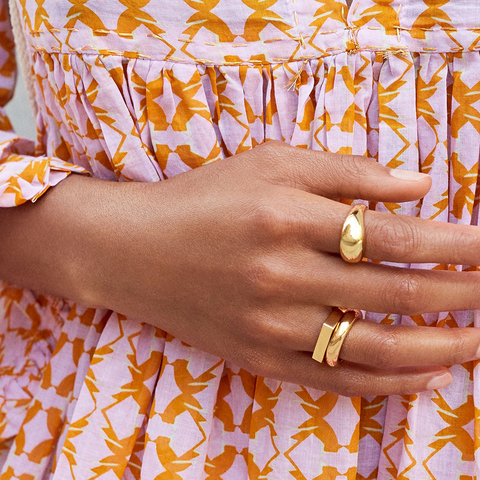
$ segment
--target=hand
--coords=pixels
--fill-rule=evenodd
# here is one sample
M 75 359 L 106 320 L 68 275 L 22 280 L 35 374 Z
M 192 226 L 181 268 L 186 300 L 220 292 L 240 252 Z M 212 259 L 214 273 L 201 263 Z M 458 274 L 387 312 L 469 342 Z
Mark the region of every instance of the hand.
M 451 381 L 451 375 L 443 366 L 479 358 L 480 329 L 443 329 L 380 325 L 364 320 L 358 321 L 347 336 L 340 356 L 346 361 L 334 369 L 310 358 L 323 322 L 333 305 L 378 312 L 407 314 L 480 308 L 480 273 L 464 272 L 410 270 L 372 263 L 346 264 L 338 255 L 339 234 L 349 207 L 335 200 L 339 198 L 359 198 L 374 201 L 401 202 L 419 199 L 430 189 L 431 179 L 424 174 L 404 179 L 395 177 L 398 173 L 365 158 L 316 152 L 292 148 L 277 142 L 271 142 L 243 154 L 178 176 L 160 184 L 115 184 L 78 178 L 83 187 L 76 190 L 76 210 L 70 209 L 64 223 L 75 226 L 68 233 L 75 242 L 75 260 L 69 264 L 81 286 L 78 300 L 89 305 L 107 307 L 155 325 L 198 348 L 227 359 L 259 375 L 280 379 L 350 396 L 395 393 L 405 394 L 445 385 Z M 445 224 L 436 222 L 369 211 L 365 213 L 366 235 L 366 257 L 398 263 L 427 262 L 480 264 L 480 228 Z
M 338 255 L 339 234 L 349 207 L 334 200 L 340 198 L 359 198 L 374 201 L 401 202 L 419 199 L 429 190 L 431 179 L 424 174 L 402 179 L 391 175 L 398 173 L 362 157 L 343 156 L 296 149 L 274 141 L 246 153 L 178 176 L 158 185 L 135 185 L 136 195 L 122 201 L 132 207 L 122 219 L 120 250 L 111 253 L 107 263 L 117 266 L 114 284 L 94 289 L 101 294 L 93 301 L 155 325 L 198 348 L 218 355 L 258 374 L 349 395 L 410 393 L 450 383 L 451 375 L 443 366 L 479 358 L 480 332 L 475 329 L 452 330 L 401 326 L 386 326 L 359 320 L 347 337 L 341 355 L 346 361 L 334 369 L 310 358 L 322 324 L 333 305 L 379 312 L 406 314 L 480 308 L 480 277 L 478 273 L 410 270 L 371 263 L 347 264 Z M 404 263 L 421 262 L 480 264 L 480 229 L 367 211 L 365 215 L 368 258 Z

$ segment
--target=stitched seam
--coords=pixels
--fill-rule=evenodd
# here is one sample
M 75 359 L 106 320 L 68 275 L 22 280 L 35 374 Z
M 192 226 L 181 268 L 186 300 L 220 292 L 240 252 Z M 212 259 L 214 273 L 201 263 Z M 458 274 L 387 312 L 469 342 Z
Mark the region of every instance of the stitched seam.
M 383 27 L 364 26 L 359 28 L 352 25 L 346 25 L 345 27 L 334 30 L 322 30 L 317 33 L 322 35 L 333 34 L 338 35 L 347 30 L 350 34 L 350 39 L 345 47 L 333 46 L 323 50 L 319 48 L 319 55 L 299 56 L 295 58 L 274 58 L 269 62 L 263 62 L 259 60 L 242 60 L 234 62 L 216 61 L 205 58 L 192 58 L 192 63 L 222 65 L 265 64 L 282 62 L 292 62 L 315 58 L 320 58 L 330 55 L 344 52 L 353 53 L 360 51 L 375 51 L 382 52 L 386 55 L 395 52 L 403 54 L 411 50 L 406 46 L 398 46 L 386 48 L 381 46 L 369 45 L 361 47 L 354 40 L 352 34 L 366 28 L 370 30 L 383 30 Z M 305 48 L 305 39 L 310 36 L 300 34 L 298 37 L 276 38 L 268 39 L 261 42 L 256 41 L 236 44 L 195 41 L 191 39 L 181 38 L 176 40 L 185 43 L 195 43 L 210 46 L 217 46 L 237 48 L 247 47 L 251 44 L 268 43 L 280 41 L 298 41 Z M 67 53 L 80 53 L 90 50 L 93 54 L 123 56 L 129 58 L 139 58 L 152 59 L 152 56 L 130 51 L 122 51 L 110 49 L 98 49 L 90 44 L 78 49 L 69 48 Z M 400 40 L 400 31 L 412 31 L 419 30 L 427 32 L 459 31 L 464 30 L 480 33 L 480 27 L 462 27 L 458 29 L 445 27 L 441 28 L 408 28 L 398 25 L 392 26 L 397 32 L 397 39 Z M 39 29 L 32 32 L 32 36 L 38 37 L 45 33 L 80 32 L 81 30 L 72 27 L 60 29 L 52 27 L 46 30 Z M 102 29 L 97 29 L 92 32 L 103 35 L 114 34 L 124 39 L 134 39 L 133 33 Z M 439 50 L 443 52 L 478 51 L 480 45 L 462 48 L 458 46 Z M 171 55 L 162 59 L 164 61 L 187 62 L 190 60 Z M 150 33 L 146 36 L 166 42 L 168 46 L 172 47 L 162 35 Z M 429 53 L 438 52 L 439 48 L 425 47 L 420 52 Z M 48 49 L 38 45 L 32 47 L 39 52 L 48 53 Z M 50 50 L 55 53 L 62 53 L 62 48 L 58 46 L 51 46 Z M 295 22 L 298 31 L 299 27 L 297 13 L 294 9 Z M 397 20 L 400 25 L 399 14 L 403 5 L 399 5 L 397 12 Z M 293 4 L 296 5 L 296 0 L 292 0 Z
M 292 58 L 272 58 L 272 62 L 265 62 L 253 59 L 234 62 L 216 62 L 212 60 L 199 58 L 194 60 L 193 64 L 226 65 L 230 66 L 250 64 L 257 64 L 268 65 L 272 63 L 284 63 L 297 62 L 314 59 L 320 59 L 333 54 L 350 53 L 349 51 L 338 47 L 329 47 L 319 55 L 304 55 Z M 55 46 L 51 47 L 52 53 L 46 47 L 39 45 L 32 46 L 36 52 L 47 54 L 70 54 L 83 55 L 85 51 L 89 50 L 94 51 L 90 54 L 95 54 L 101 56 L 121 56 L 127 58 L 151 59 L 156 60 L 151 56 L 129 51 L 120 51 L 108 49 L 104 50 L 96 48 L 90 45 L 85 46 L 79 50 L 72 49 L 68 49 L 68 52 L 62 52 L 60 48 Z M 377 45 L 367 45 L 357 50 L 359 52 L 363 51 L 380 53 L 385 57 L 389 55 L 401 55 L 405 56 L 411 53 L 422 53 L 417 51 L 413 52 L 406 46 L 401 45 L 387 48 Z M 468 52 L 472 52 L 480 50 L 480 45 L 464 49 L 460 47 L 452 47 L 449 51 L 454 52 L 464 51 Z M 185 62 L 188 60 L 173 56 L 169 56 L 162 59 L 157 59 L 163 61 Z M 432 47 L 424 47 L 423 53 L 448 53 L 448 51 L 440 51 L 436 48 Z
M 216 62 L 206 59 L 196 59 L 195 64 L 205 64 L 213 66 L 235 66 L 252 64 L 257 65 L 269 65 L 275 63 L 286 63 L 303 62 L 304 66 L 309 60 L 320 59 L 327 56 L 333 55 L 326 52 L 324 55 L 305 55 L 295 58 L 273 58 L 271 62 L 265 62 L 258 60 L 248 60 L 236 62 Z M 381 55 L 385 59 L 392 55 L 407 56 L 412 53 L 406 46 L 393 47 L 385 49 L 380 46 L 370 45 L 358 50 L 366 52 L 374 52 Z M 145 58 L 152 59 L 152 57 L 139 54 L 136 52 L 121 52 L 114 50 L 100 50 L 92 48 L 95 53 L 90 53 L 102 56 L 121 56 L 125 58 Z M 67 52 L 62 52 L 56 51 L 52 52 L 48 52 L 46 48 L 42 46 L 34 46 L 35 50 L 39 53 L 50 55 L 62 54 L 65 55 L 77 55 L 81 56 L 85 54 L 71 49 Z M 184 62 L 187 60 L 171 56 L 161 60 L 166 61 Z M 339 51 L 335 49 L 341 47 L 331 47 L 331 52 L 336 51 L 332 54 L 347 53 L 346 50 Z M 436 53 L 436 49 L 426 49 L 423 53 Z M 480 45 L 469 50 L 470 51 L 478 51 Z M 453 52 L 458 52 L 458 47 L 450 49 Z M 449 52 L 439 52 L 443 54 Z M 412 52 L 415 53 L 421 53 L 423 52 Z

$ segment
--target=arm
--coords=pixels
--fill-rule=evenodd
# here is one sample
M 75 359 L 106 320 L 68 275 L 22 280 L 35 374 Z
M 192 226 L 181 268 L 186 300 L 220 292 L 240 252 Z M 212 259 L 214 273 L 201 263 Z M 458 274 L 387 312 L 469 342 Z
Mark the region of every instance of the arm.
M 71 172 L 88 173 L 81 167 L 73 165 L 58 158 L 36 155 L 34 142 L 19 136 L 14 132 L 4 108 L 13 95 L 16 77 L 15 46 L 8 11 L 8 0 L 1 0 L 0 5 L 0 207 L 10 207 L 21 205 L 18 209 L 0 208 L 0 230 L 1 234 L 0 277 L 20 285 L 33 286 L 43 292 L 59 292 L 53 283 L 53 277 L 58 281 L 67 281 L 58 268 L 54 277 L 49 269 L 41 270 L 40 264 L 55 265 L 55 253 L 49 250 L 47 244 L 57 248 L 54 241 L 45 238 L 45 229 L 52 217 L 44 218 L 42 213 L 47 210 L 55 216 L 56 209 L 50 210 L 50 205 L 58 199 L 66 205 L 70 202 L 61 195 L 49 197 L 48 205 L 42 204 L 36 209 L 32 204 L 51 187 L 66 179 Z M 75 292 L 67 290 L 68 296 L 75 298 Z M 36 248 L 36 255 L 33 259 L 32 248 Z M 71 183 L 76 184 L 78 179 L 73 179 Z M 72 189 L 71 194 L 75 195 L 75 189 Z M 11 272 L 9 266 L 13 267 Z
M 480 281 L 479 272 L 417 271 L 363 262 L 351 266 L 338 257 L 339 232 L 349 207 L 330 198 L 362 198 L 373 201 L 401 202 L 420 198 L 430 187 L 430 177 L 418 174 L 409 179 L 396 178 L 389 169 L 365 158 L 328 154 L 292 148 L 274 141 L 235 157 L 188 172 L 161 183 L 119 183 L 72 176 L 35 203 L 0 211 L 0 228 L 8 233 L 0 237 L 0 278 L 44 292 L 69 297 L 87 305 L 106 307 L 163 329 L 194 346 L 227 359 L 255 373 L 347 395 L 409 393 L 450 383 L 451 376 L 442 365 L 459 363 L 479 357 L 480 329 L 432 329 L 427 327 L 387 326 L 365 321 L 355 323 L 345 342 L 341 357 L 348 360 L 335 369 L 315 362 L 311 356 L 322 320 L 328 315 L 330 304 L 375 311 L 406 314 L 479 308 L 478 288 Z M 366 217 L 367 257 L 400 263 L 435 262 L 467 264 L 480 264 L 480 229 L 368 211 Z M 400 242 L 390 243 L 403 234 Z
M 108 209 L 107 197 L 114 185 L 108 182 L 74 174 L 50 191 L 34 204 L 30 202 L 14 208 L 0 208 L 0 278 L 10 283 L 32 289 L 41 293 L 65 297 L 87 304 L 86 291 L 83 286 L 89 283 L 88 272 L 83 270 L 85 250 L 89 247 L 86 241 L 90 234 L 95 235 L 90 226 L 93 217 L 101 220 L 100 208 Z
M 56 159 L 38 158 L 12 133 L 1 131 L 0 195 L 4 206 L 25 204 L 11 209 L 0 209 L 0 277 L 17 285 L 72 299 L 85 305 L 107 307 L 163 329 L 198 348 L 223 357 L 258 374 L 350 395 L 408 393 L 446 384 L 451 377 L 442 365 L 459 363 L 479 357 L 480 330 L 382 326 L 365 321 L 356 323 L 346 340 L 342 356 L 347 360 L 336 370 L 318 364 L 310 357 L 321 325 L 332 305 L 403 314 L 480 308 L 478 272 L 416 271 L 363 262 L 354 266 L 345 264 L 338 256 L 339 232 L 348 207 L 331 199 L 360 198 L 371 201 L 398 202 L 421 199 L 431 183 L 424 175 L 408 179 L 396 178 L 390 170 L 364 158 L 306 151 L 271 142 L 231 159 L 197 169 L 157 184 L 115 183 L 72 175 L 33 205 L 27 200 L 36 200 L 52 183 L 51 172 L 66 176 Z M 367 257 L 401 263 L 426 262 L 480 264 L 479 229 L 368 212 L 366 216 Z

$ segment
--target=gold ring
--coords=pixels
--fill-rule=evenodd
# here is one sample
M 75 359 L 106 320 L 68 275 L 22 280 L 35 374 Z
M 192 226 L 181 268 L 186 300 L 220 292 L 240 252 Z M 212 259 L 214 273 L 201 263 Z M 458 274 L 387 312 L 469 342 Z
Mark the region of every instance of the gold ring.
M 342 259 L 349 263 L 357 263 L 362 260 L 365 247 L 364 211 L 368 208 L 362 204 L 356 204 L 351 208 L 343 225 L 340 240 L 340 252 Z
M 328 365 L 334 368 L 339 360 L 340 351 L 347 335 L 353 325 L 361 316 L 361 311 L 354 309 L 346 309 L 345 312 L 338 322 L 330 338 L 325 355 L 325 359 Z
M 325 355 L 331 338 L 337 324 L 338 324 L 344 313 L 342 310 L 336 307 L 332 307 L 332 311 L 322 325 L 316 344 L 312 357 L 315 360 L 321 363 L 324 361 Z

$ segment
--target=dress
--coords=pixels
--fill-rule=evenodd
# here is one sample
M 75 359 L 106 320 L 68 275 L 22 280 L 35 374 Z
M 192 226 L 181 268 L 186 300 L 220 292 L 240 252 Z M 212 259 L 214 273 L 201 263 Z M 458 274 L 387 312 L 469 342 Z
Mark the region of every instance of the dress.
M 478 224 L 480 121 L 480 6 L 473 0 L 356 0 L 348 11 L 344 0 L 17 0 L 31 59 L 37 105 L 38 145 L 16 138 L 3 114 L 0 138 L 0 205 L 6 207 L 33 200 L 75 170 L 113 181 L 158 181 L 251 148 L 273 138 L 304 148 L 367 155 L 385 165 L 430 173 L 434 186 L 422 201 L 403 204 L 370 203 L 369 209 L 464 224 Z M 256 376 L 230 363 L 185 345 L 165 332 L 110 311 L 97 310 L 2 283 L 0 291 L 0 413 L 1 480 L 79 479 L 206 480 L 472 479 L 479 475 L 480 386 L 475 362 L 452 367 L 454 382 L 447 388 L 415 395 L 352 399 Z M 378 322 L 426 325 L 438 328 L 480 325 L 479 312 L 447 312 L 409 317 L 366 313 Z M 13 47 L 5 8 L 1 12 L 1 99 L 6 103 L 14 81 Z M 420 268 L 477 269 L 471 266 L 413 265 Z

